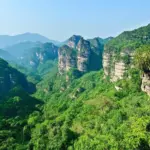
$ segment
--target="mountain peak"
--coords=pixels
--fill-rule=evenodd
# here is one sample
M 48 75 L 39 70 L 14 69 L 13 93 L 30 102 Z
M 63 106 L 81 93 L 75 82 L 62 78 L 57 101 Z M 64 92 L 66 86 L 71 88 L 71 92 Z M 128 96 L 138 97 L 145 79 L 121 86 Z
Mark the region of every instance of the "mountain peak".
M 0 35 L 0 48 L 2 48 L 14 45 L 15 44 L 26 42 L 28 41 L 29 42 L 39 42 L 43 43 L 50 42 L 56 45 L 60 43 L 57 41 L 51 40 L 46 37 L 41 35 L 37 33 L 33 33 L 27 32 L 25 33 L 11 36 L 7 35 Z
M 75 35 L 71 36 L 68 40 L 67 45 L 72 48 L 75 48 L 80 40 L 84 38 L 83 37 L 79 35 Z

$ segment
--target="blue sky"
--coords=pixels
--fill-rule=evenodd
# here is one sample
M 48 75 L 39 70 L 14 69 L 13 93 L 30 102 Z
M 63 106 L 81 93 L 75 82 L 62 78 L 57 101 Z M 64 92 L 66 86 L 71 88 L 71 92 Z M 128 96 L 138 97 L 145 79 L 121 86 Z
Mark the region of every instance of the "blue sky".
M 51 39 L 62 41 L 74 34 L 79 34 L 86 38 L 90 38 L 99 36 L 100 37 L 116 36 L 120 33 L 125 30 L 130 30 L 150 23 L 150 0 L 0 0 L 0 34 L 7 34 L 12 35 L 27 32 L 39 33 Z

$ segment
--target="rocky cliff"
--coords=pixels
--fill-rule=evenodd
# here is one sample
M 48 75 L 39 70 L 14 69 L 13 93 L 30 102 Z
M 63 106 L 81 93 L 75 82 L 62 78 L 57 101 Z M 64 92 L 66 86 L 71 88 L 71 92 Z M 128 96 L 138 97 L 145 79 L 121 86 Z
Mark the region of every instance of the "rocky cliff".
M 65 72 L 70 70 L 72 68 L 77 68 L 77 59 L 76 50 L 75 50 L 72 48 L 66 45 L 65 45 L 61 47 L 58 52 L 58 63 L 59 73 L 61 74 L 65 73 Z
M 150 29 L 150 25 L 137 29 L 132 31 L 128 31 L 124 32 L 117 37 L 113 39 L 105 45 L 103 56 L 103 65 L 105 77 L 109 77 L 110 78 L 112 82 L 114 82 L 120 79 L 123 79 L 128 71 L 130 67 L 131 68 L 134 67 L 133 60 L 136 49 L 144 45 L 150 44 L 150 33 L 149 35 Z M 142 78 L 142 84 L 141 88 L 142 90 L 148 92 L 146 93 L 150 93 L 150 89 L 147 83 L 145 86 L 146 81 L 148 84 L 149 82 L 149 75 L 145 74 L 144 74 Z
M 89 64 L 90 54 L 91 50 L 90 43 L 82 38 L 83 37 L 78 36 L 74 36 L 70 38 L 67 44 L 59 48 L 58 55 L 58 61 L 59 59 L 58 66 L 59 70 L 60 74 L 61 74 L 70 70 L 71 69 L 75 69 L 81 72 L 87 72 L 89 68 Z
M 125 73 L 128 69 L 129 66 L 130 68 L 132 63 L 133 57 L 133 52 L 126 51 L 119 53 L 120 54 L 113 52 L 104 52 L 103 57 L 103 65 L 105 77 L 108 76 L 109 76 L 112 82 L 114 82 L 120 79 L 123 79 Z
M 142 78 L 142 82 L 141 87 L 142 91 L 146 92 L 149 96 L 150 94 L 150 72 L 146 73 L 143 73 Z
M 70 70 L 71 69 L 75 69 L 80 72 L 83 73 L 87 72 L 91 70 L 100 70 L 98 69 L 102 68 L 102 58 L 103 44 L 101 44 L 97 38 L 90 40 L 85 40 L 83 37 L 74 35 L 72 37 L 68 39 L 67 44 L 59 48 L 58 55 L 58 61 L 59 59 L 58 66 L 59 70 L 60 74 L 61 74 Z

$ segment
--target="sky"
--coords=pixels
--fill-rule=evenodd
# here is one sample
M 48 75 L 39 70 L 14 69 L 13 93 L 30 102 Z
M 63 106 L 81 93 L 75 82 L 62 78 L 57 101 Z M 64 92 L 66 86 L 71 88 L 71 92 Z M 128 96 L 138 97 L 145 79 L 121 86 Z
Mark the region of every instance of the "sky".
M 81 35 L 86 38 L 100 37 L 105 38 L 111 36 L 116 36 L 125 30 L 131 30 L 150 23 L 150 0 L 0 0 L 0 35 L 14 35 L 23 33 L 28 32 L 34 33 L 38 33 L 51 39 L 61 41 L 65 40 L 74 34 Z

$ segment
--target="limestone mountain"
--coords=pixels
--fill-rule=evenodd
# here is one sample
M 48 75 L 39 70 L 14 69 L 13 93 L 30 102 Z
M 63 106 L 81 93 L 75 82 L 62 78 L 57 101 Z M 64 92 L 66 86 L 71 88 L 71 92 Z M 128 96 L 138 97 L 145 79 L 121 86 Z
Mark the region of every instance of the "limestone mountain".
M 78 35 L 72 35 L 74 36 L 70 37 L 65 45 L 59 48 L 58 54 L 58 58 L 59 60 L 58 65 L 59 71 L 61 74 L 68 71 L 72 69 L 75 69 L 80 72 L 83 73 L 93 70 L 97 70 L 101 68 L 102 68 L 102 60 L 103 44 L 99 42 L 100 41 L 96 38 L 90 41 L 86 40 L 82 37 Z
M 144 45 L 149 45 L 150 43 L 150 24 L 148 25 L 132 31 L 126 31 L 121 34 L 115 38 L 113 39 L 105 45 L 103 57 L 103 65 L 105 76 L 109 76 L 111 79 L 111 81 L 116 81 L 119 79 L 123 79 L 125 75 L 128 71 L 130 68 L 134 67 L 133 59 L 137 48 L 139 48 Z M 144 76 L 147 77 L 147 75 Z M 142 52 L 142 49 L 141 50 Z

